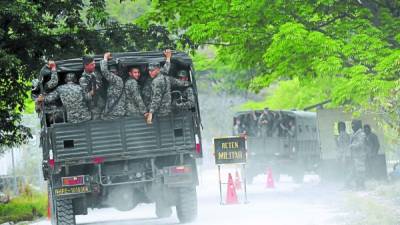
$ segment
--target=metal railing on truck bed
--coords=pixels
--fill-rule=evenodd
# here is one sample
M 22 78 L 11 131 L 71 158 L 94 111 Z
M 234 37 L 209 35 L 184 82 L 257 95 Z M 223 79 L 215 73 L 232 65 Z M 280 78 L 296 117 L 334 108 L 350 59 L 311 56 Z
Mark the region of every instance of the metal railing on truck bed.
M 66 123 L 53 124 L 49 130 L 55 162 L 74 161 L 79 161 L 91 159 L 95 157 L 107 157 L 108 161 L 114 158 L 141 158 L 158 156 L 175 154 L 183 152 L 194 152 L 196 147 L 195 138 L 194 116 L 192 112 L 184 112 L 164 117 L 155 117 L 152 125 L 147 125 L 142 117 L 125 117 L 114 120 L 98 120 L 85 122 L 76 124 Z

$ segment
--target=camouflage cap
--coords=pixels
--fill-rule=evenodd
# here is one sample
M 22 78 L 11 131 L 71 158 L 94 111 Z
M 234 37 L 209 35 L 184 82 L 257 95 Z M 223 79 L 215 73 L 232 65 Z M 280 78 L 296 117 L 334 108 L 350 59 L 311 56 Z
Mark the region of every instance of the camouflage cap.
M 160 64 L 157 62 L 151 62 L 150 64 L 149 62 L 148 68 L 149 70 L 153 70 L 157 68 L 160 68 Z
M 178 72 L 177 76 L 180 77 L 188 77 L 188 74 L 186 70 L 182 70 L 178 71 Z
M 75 73 L 67 73 L 65 78 L 65 82 L 75 82 L 76 78 Z

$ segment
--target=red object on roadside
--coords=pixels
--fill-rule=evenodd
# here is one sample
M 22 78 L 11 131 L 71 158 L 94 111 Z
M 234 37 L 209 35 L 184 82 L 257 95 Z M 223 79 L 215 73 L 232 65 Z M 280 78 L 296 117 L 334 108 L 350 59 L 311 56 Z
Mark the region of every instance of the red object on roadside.
M 268 169 L 267 174 L 266 188 L 275 188 L 274 182 L 272 174 L 272 170 L 270 169 Z
M 227 193 L 226 200 L 226 204 L 237 204 L 238 202 L 237 196 L 234 183 L 233 184 L 233 179 L 231 173 L 229 173 L 228 176 Z

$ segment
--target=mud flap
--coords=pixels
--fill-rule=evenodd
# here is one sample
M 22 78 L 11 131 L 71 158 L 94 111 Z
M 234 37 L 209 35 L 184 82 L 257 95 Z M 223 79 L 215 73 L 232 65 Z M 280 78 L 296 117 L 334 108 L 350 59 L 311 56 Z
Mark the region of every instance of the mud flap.
M 173 187 L 191 187 L 196 185 L 196 179 L 195 172 L 196 174 L 195 168 L 194 168 L 190 165 L 183 165 L 179 166 L 163 167 L 163 176 L 164 184 L 168 187 L 172 188 Z

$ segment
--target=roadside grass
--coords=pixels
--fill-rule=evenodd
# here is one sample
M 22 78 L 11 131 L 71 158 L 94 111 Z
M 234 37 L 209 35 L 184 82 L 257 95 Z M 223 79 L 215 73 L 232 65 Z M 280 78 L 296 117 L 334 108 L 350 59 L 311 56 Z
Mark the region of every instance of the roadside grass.
M 22 221 L 31 221 L 37 218 L 39 218 L 47 215 L 47 194 L 43 193 L 38 193 L 34 192 L 28 187 L 24 187 L 20 196 L 13 198 L 9 203 L 5 204 L 0 204 L 0 224 L 8 222 L 14 222 L 14 223 Z
M 399 199 L 400 195 L 400 184 L 395 184 L 369 183 L 367 187 L 368 192 L 351 192 L 346 194 L 346 207 L 349 213 L 349 217 L 345 224 L 354 225 L 396 225 L 400 224 L 400 203 Z

